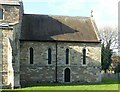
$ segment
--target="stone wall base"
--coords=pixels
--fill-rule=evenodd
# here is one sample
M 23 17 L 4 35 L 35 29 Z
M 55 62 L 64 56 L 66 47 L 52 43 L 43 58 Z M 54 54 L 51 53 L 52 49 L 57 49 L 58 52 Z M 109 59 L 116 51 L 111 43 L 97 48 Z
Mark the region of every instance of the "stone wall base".
M 21 85 L 16 85 L 18 86 L 14 86 L 14 88 L 21 88 Z
M 5 89 L 12 89 L 17 88 L 21 88 L 21 86 L 19 85 L 13 86 L 15 87 L 11 87 L 11 85 L 3 85 L 1 86 L 0 87 L 0 88 Z
M 4 85 L 0 87 L 0 88 L 5 89 L 12 89 L 15 88 L 10 86 L 10 85 Z

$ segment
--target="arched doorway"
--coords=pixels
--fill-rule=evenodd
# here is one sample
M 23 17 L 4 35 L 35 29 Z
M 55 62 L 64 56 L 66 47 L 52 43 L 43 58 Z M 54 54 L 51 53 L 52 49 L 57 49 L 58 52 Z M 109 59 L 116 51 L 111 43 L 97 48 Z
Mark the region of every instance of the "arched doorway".
M 68 68 L 66 68 L 64 72 L 64 81 L 66 82 L 70 82 L 70 69 Z

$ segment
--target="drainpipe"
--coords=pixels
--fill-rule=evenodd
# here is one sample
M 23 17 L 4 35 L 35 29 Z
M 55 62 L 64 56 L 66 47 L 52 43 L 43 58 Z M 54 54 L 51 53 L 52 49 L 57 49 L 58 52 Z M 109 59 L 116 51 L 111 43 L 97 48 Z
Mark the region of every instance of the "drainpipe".
M 56 84 L 58 82 L 57 79 L 57 40 L 56 43 Z

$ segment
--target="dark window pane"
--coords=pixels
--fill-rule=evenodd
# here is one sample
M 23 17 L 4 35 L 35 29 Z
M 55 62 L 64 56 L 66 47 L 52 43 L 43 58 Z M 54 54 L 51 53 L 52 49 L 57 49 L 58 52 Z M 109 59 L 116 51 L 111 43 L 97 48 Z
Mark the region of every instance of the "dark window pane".
M 30 64 L 33 64 L 33 48 L 30 48 Z
M 83 52 L 83 64 L 86 64 L 86 49 L 84 47 Z
M 69 49 L 66 49 L 66 64 L 69 64 Z
M 3 19 L 3 11 L 4 10 L 0 9 L 0 19 Z
M 51 64 L 51 49 L 49 47 L 48 52 L 48 64 Z

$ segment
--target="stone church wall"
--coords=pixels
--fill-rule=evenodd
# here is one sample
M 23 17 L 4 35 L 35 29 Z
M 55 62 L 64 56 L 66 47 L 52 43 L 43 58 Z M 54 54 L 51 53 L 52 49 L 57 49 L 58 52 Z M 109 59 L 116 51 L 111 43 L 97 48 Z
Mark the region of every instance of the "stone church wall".
M 0 8 L 3 9 L 3 17 L 4 21 L 10 22 L 13 23 L 18 23 L 20 19 L 21 15 L 22 14 L 20 10 L 21 10 L 21 7 L 18 5 L 0 5 Z M 20 15 L 20 13 L 21 13 L 21 14 Z
M 39 82 L 54 82 L 55 80 L 55 52 L 56 54 L 55 49 L 55 43 L 34 42 L 21 42 L 20 53 L 20 79 L 21 77 L 20 81 L 23 83 L 36 82 L 34 83 Z M 29 49 L 32 47 L 33 49 L 34 56 L 33 63 L 34 64 L 30 64 L 29 55 L 30 57 L 29 53 Z M 51 48 L 52 50 L 52 60 L 50 65 L 48 65 L 48 55 L 47 57 L 48 49 Z
M 15 85 L 17 86 L 19 85 L 20 87 L 19 82 L 19 75 L 18 77 L 19 73 L 19 55 L 18 57 L 19 51 L 19 43 L 18 39 L 19 35 L 18 30 L 19 32 L 19 26 L 20 28 L 19 24 L 15 24 L 15 25 L 9 27 L 5 27 L 1 28 L 2 30 L 1 29 L 2 35 L 2 48 L 1 46 L 2 50 L 2 81 L 3 87 L 14 87 Z M 17 72 L 17 76 L 16 74 Z
M 19 80 L 20 80 L 19 75 L 19 46 L 20 46 L 19 42 L 20 36 L 21 26 L 23 11 L 22 2 L 20 5 L 16 5 L 2 4 L 0 6 L 1 9 L 3 9 L 3 20 L 1 20 L 1 23 L 8 25 L 9 26 L 4 26 L 0 28 L 2 33 L 2 46 L 1 48 L 3 53 L 2 54 L 2 81 L 3 87 L 20 87 Z M 11 47 L 11 52 L 10 50 Z M 8 53 L 10 54 L 7 54 Z M 11 70 L 12 69 L 14 70 Z
M 90 43 L 82 44 L 84 43 L 58 43 L 58 53 L 57 57 L 58 65 L 58 71 L 57 73 L 58 77 L 58 81 L 60 82 L 64 82 L 64 70 L 67 68 L 69 68 L 71 72 L 71 80 L 69 81 L 74 82 L 100 82 L 101 80 L 100 74 L 101 58 L 101 53 L 100 44 Z M 85 46 L 86 44 L 86 65 L 83 65 L 83 61 L 82 50 Z M 68 53 L 70 53 L 69 58 L 69 62 L 70 62 L 69 64 L 65 64 L 66 62 L 65 58 L 66 59 L 65 55 L 66 56 L 65 52 L 67 48 L 68 48 L 70 52 Z
M 100 44 L 96 43 L 76 43 L 72 43 L 58 42 L 57 45 L 57 81 L 61 83 L 64 83 L 64 70 L 67 68 L 71 69 L 70 70 L 70 82 L 74 83 L 79 82 L 79 83 L 86 82 L 100 82 L 101 80 L 100 72 L 101 64 L 101 51 Z M 31 42 L 21 41 L 20 54 L 20 74 L 21 80 L 20 78 L 21 83 L 28 83 L 35 82 L 33 83 L 44 82 L 55 82 L 56 80 L 56 43 L 51 42 Z M 82 50 L 85 46 L 86 44 L 86 49 L 87 53 L 86 58 L 86 65 L 83 65 L 82 60 Z M 31 48 L 32 47 L 34 51 L 34 59 L 33 64 L 30 64 L 29 57 L 29 48 Z M 48 53 L 47 53 L 49 48 L 53 49 L 52 50 L 52 61 L 50 65 L 48 65 Z M 66 65 L 66 49 L 68 48 L 70 52 L 69 59 L 69 64 Z
M 12 48 L 11 39 L 8 39 L 13 37 L 13 30 L 8 28 L 7 29 L 3 29 L 2 32 L 2 53 L 3 51 L 2 58 L 2 66 L 3 64 L 2 69 L 2 81 L 3 87 L 8 87 L 6 86 L 11 87 L 15 86 L 14 85 L 13 83 L 14 81 L 13 77 L 14 78 L 13 74 L 14 76 L 13 72 L 12 61 Z
M 8 45 L 8 49 L 7 47 L 8 51 L 8 54 L 7 52 L 8 58 L 7 57 L 8 68 L 7 72 L 8 80 L 7 78 L 8 83 L 7 84 L 12 88 L 14 88 L 14 72 L 12 64 L 12 49 L 11 44 L 9 39 L 7 37 Z

